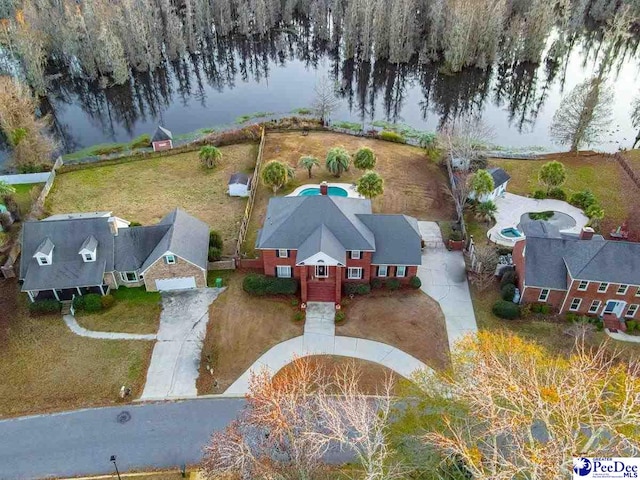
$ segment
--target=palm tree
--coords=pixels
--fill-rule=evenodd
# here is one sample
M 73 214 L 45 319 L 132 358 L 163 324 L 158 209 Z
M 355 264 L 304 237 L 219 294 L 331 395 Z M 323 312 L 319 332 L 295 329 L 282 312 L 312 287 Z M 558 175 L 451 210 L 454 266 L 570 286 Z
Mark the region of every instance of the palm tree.
M 600 224 L 600 221 L 604 218 L 605 214 L 604 210 L 600 206 L 599 204 L 594 204 L 587 208 L 585 212 L 589 219 L 589 223 L 593 228 L 598 228 Z
M 278 189 L 284 186 L 289 180 L 290 167 L 286 166 L 282 163 L 276 160 L 272 160 L 265 165 L 261 173 L 261 177 L 264 184 L 273 190 L 274 195 L 276 194 Z
M 9 184 L 5 181 L 0 181 L 0 196 L 11 194 L 15 193 L 15 188 L 11 185 Z
M 217 147 L 210 145 L 206 145 L 201 148 L 199 152 L 199 157 L 202 163 L 208 168 L 212 168 L 219 164 L 222 157 L 222 153 Z
M 384 180 L 379 174 L 373 171 L 369 171 L 362 176 L 356 183 L 356 191 L 366 198 L 370 199 L 380 195 L 384 192 Z
M 484 202 L 479 203 L 476 207 L 476 216 L 480 219 L 487 222 L 491 221 L 495 219 L 495 214 L 497 211 L 497 207 L 493 201 L 489 200 Z
M 348 170 L 350 162 L 350 156 L 346 150 L 342 147 L 334 147 L 328 151 L 326 159 L 326 168 L 338 179 L 342 173 Z
M 354 166 L 361 170 L 370 170 L 374 168 L 376 164 L 377 159 L 374 153 L 370 148 L 366 147 L 362 147 L 355 153 L 354 158 Z
M 299 166 L 303 167 L 303 168 L 307 169 L 309 177 L 310 179 L 312 176 L 312 169 L 315 165 L 315 167 L 319 167 L 320 165 L 319 161 L 316 157 L 310 156 L 302 156 L 299 161 Z

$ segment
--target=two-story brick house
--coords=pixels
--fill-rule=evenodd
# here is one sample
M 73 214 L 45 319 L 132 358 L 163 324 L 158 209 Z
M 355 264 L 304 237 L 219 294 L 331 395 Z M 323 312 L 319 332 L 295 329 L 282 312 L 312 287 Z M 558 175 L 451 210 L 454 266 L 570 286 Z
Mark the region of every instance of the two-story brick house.
M 577 314 L 603 317 L 608 327 L 624 329 L 624 319 L 640 319 L 640 244 L 627 242 L 605 240 L 602 236 L 594 234 L 592 229 L 586 228 L 578 235 L 562 234 L 547 222 L 539 221 L 522 226 L 526 239 L 516 243 L 513 254 L 522 303 L 547 303 L 560 313 L 572 312 Z
M 367 283 L 376 278 L 384 279 L 395 278 L 404 283 L 417 274 L 417 268 L 421 263 L 421 238 L 416 219 L 403 215 L 372 214 L 370 200 L 322 195 L 317 196 L 277 197 L 270 199 L 262 228 L 258 234 L 256 247 L 260 252 L 265 275 L 299 279 L 302 301 L 327 301 L 340 302 L 343 284 L 347 282 Z

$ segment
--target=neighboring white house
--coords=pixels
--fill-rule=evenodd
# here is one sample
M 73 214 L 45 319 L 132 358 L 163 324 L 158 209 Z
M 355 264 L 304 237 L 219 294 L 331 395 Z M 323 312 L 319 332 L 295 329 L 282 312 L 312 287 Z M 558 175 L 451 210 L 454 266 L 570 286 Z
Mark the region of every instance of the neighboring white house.
M 230 196 L 243 197 L 248 197 L 250 192 L 251 186 L 251 176 L 243 173 L 236 173 L 232 174 L 228 183 L 228 192 Z
M 487 170 L 493 178 L 494 184 L 494 190 L 489 193 L 484 195 L 477 199 L 479 202 L 494 201 L 505 193 L 510 177 L 502 168 L 496 168 L 491 168 Z M 469 195 L 469 199 L 476 199 L 475 192 L 471 191 Z

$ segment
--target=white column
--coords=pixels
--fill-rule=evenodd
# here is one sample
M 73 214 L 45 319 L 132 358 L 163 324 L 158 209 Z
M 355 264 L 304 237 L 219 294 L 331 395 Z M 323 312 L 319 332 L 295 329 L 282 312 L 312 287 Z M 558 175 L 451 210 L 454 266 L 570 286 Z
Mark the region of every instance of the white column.
M 81 291 L 79 287 L 76 287 L 76 288 L 78 295 L 82 295 Z
M 60 300 L 60 299 L 58 295 L 56 290 L 54 289 L 52 289 L 53 292 L 55 297 L 59 302 Z
M 102 285 L 99 286 L 102 296 L 103 295 L 104 297 L 105 293 Z
M 27 291 L 27 293 L 32 303 L 33 302 L 35 301 L 34 296 L 32 291 Z

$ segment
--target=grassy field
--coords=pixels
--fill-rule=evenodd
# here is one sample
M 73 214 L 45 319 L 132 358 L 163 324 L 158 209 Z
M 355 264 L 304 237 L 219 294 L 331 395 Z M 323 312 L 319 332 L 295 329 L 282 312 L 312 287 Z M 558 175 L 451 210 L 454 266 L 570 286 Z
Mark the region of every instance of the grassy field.
M 342 324 L 336 325 L 336 335 L 364 338 L 382 342 L 396 347 L 412 355 L 433 368 L 438 369 L 446 366 L 449 358 L 448 340 L 444 316 L 437 302 L 420 291 L 406 291 L 391 293 L 380 291 L 374 291 L 373 295 L 353 298 L 345 308 L 346 319 Z
M 294 311 L 288 299 L 251 297 L 242 290 L 243 273 L 236 273 L 228 277 L 228 288 L 209 308 L 210 317 L 204 342 L 199 376 L 197 386 L 199 394 L 221 393 L 257 360 L 259 356 L 273 346 L 285 340 L 301 335 L 303 331 L 303 322 L 294 323 L 292 319 Z M 207 355 L 211 356 L 213 360 L 214 375 L 209 374 L 206 370 Z
M 131 288 L 121 287 L 117 290 L 112 290 L 111 294 L 116 299 L 116 303 L 108 309 L 100 312 L 90 313 L 80 311 L 75 315 L 79 324 L 86 329 L 98 331 L 145 334 L 152 334 L 157 332 L 159 324 L 160 313 L 162 308 L 160 292 L 147 292 L 143 287 Z
M 601 232 L 607 233 L 617 227 L 625 220 L 629 220 L 633 230 L 640 230 L 640 219 L 637 214 L 640 210 L 640 191 L 631 182 L 628 176 L 613 158 L 586 153 L 579 156 L 572 154 L 555 154 L 546 156 L 541 160 L 530 161 L 516 160 L 491 160 L 492 166 L 500 166 L 512 176 L 507 189 L 511 193 L 523 195 L 531 195 L 535 189 L 541 188 L 538 182 L 538 173 L 541 166 L 551 160 L 561 161 L 567 169 L 568 177 L 563 189 L 570 195 L 574 192 L 586 189 L 591 190 L 598 198 L 605 212 L 605 218 L 602 222 Z
M 133 398 L 141 394 L 154 342 L 97 340 L 77 336 L 68 329 L 59 315 L 31 317 L 26 308 L 26 296 L 18 296 L 16 282 L 2 280 L 0 284 L 0 383 L 0 416 L 14 416 L 32 413 L 120 403 L 119 394 L 120 387 L 126 384 L 132 388 Z
M 221 147 L 223 158 L 220 166 L 209 170 L 200 165 L 197 151 L 175 155 L 82 169 L 59 174 L 47 202 L 47 208 L 53 213 L 108 210 L 125 219 L 147 225 L 154 224 L 177 206 L 205 222 L 213 229 L 218 230 L 223 236 L 225 253 L 230 253 L 234 250 L 240 222 L 246 205 L 246 199 L 228 196 L 226 192 L 230 175 L 235 172 L 251 172 L 257 155 L 257 147 L 251 143 Z
M 429 159 L 422 149 L 406 145 L 329 132 L 311 132 L 305 137 L 299 131 L 286 133 L 269 133 L 266 140 L 263 161 L 267 162 L 276 159 L 287 163 L 297 169 L 295 178 L 279 195 L 287 194 L 300 185 L 308 183 L 317 184 L 324 180 L 329 182 L 354 183 L 363 173 L 353 167 L 339 178 L 335 178 L 323 166 L 328 149 L 337 146 L 342 146 L 352 153 L 362 146 L 368 146 L 374 151 L 378 159 L 375 170 L 385 179 L 385 194 L 373 200 L 373 211 L 383 213 L 401 213 L 414 216 L 422 220 L 450 220 L 454 215 L 453 202 L 443 188 L 447 183 L 446 172 Z M 259 184 L 248 234 L 243 251 L 253 256 L 257 230 L 261 227 L 269 198 L 273 195 L 271 190 Z M 309 180 L 307 170 L 297 166 L 300 156 L 311 155 L 318 157 L 322 166 L 313 170 L 313 177 Z

